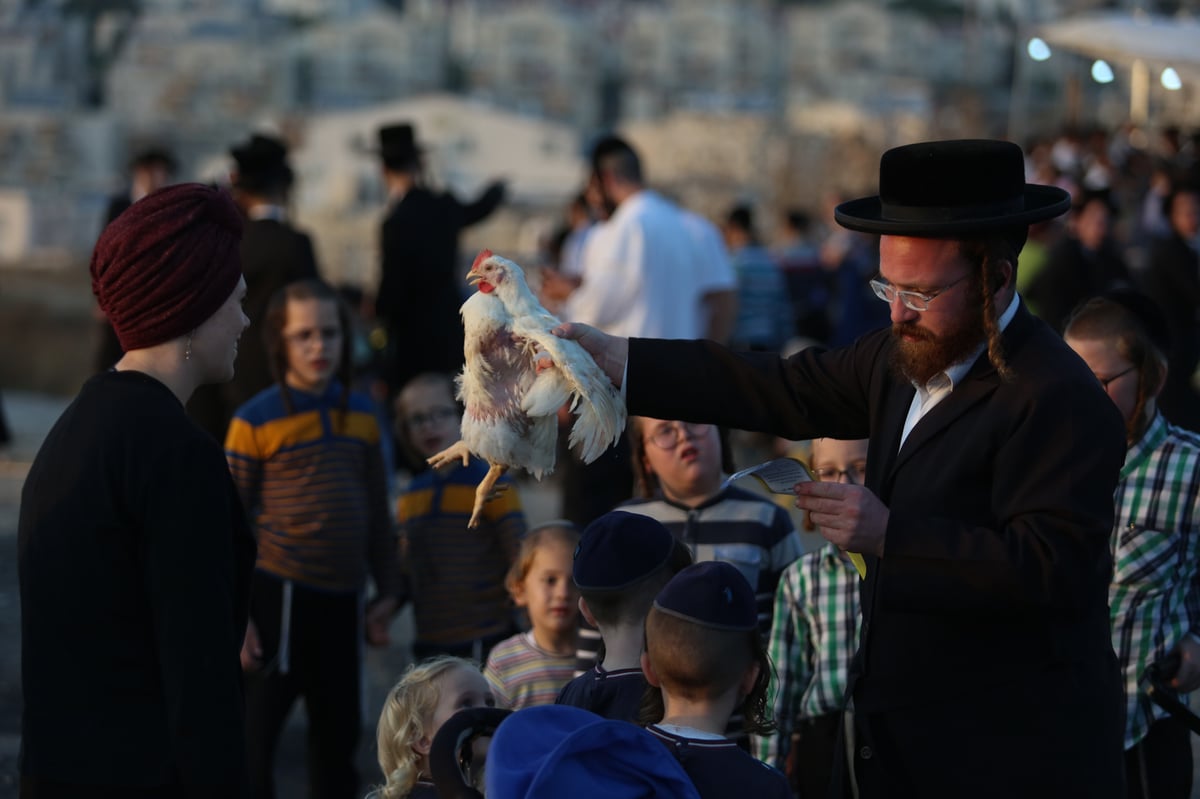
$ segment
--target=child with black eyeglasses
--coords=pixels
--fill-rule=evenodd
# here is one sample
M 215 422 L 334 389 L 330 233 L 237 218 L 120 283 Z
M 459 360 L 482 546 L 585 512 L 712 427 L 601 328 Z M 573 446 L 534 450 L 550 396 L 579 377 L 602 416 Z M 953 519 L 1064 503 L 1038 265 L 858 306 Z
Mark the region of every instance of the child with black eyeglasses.
M 492 647 L 515 632 L 505 580 L 527 526 L 517 489 L 508 475 L 500 478 L 498 493 L 485 504 L 483 521 L 475 530 L 466 528 L 474 500 L 474 489 L 488 468 L 486 463 L 473 457 L 467 467 L 457 463 L 440 471 L 428 469 L 415 475 L 398 500 L 397 518 L 400 532 L 400 556 L 414 610 L 416 634 L 412 647 L 417 660 L 443 653 L 485 662 Z M 461 411 L 454 398 L 453 381 L 447 374 L 425 373 L 412 378 L 399 393 L 394 406 L 400 444 L 422 460 L 452 445 L 460 436 Z

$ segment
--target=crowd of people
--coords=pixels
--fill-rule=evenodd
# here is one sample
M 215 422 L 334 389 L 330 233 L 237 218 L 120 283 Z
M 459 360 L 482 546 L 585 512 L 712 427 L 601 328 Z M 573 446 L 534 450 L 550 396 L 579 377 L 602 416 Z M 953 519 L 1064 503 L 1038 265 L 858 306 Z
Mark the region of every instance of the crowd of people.
M 1154 159 L 1130 132 L 1029 146 L 983 140 L 916 143 L 883 152 L 876 196 L 823 198 L 820 210 L 782 212 L 771 244 L 752 207 L 739 203 L 714 223 L 654 190 L 638 151 L 619 135 L 595 142 L 586 179 L 536 272 L 541 298 L 621 391 L 630 415 L 626 436 L 590 466 L 562 458 L 560 519 L 527 519 L 518 478 L 503 477 L 468 530 L 483 460 L 425 469 L 423 460 L 457 442 L 463 413 L 453 381 L 463 362 L 458 234 L 504 202 L 502 182 L 466 203 L 426 185 L 415 128 L 401 123 L 380 129 L 378 155 L 389 202 L 380 233 L 382 282 L 357 308 L 321 278 L 311 239 L 287 220 L 293 176 L 284 141 L 260 134 L 232 147 L 231 190 L 170 181 L 174 160 L 157 149 L 134 159 L 132 191 L 104 226 L 90 265 L 108 344 L 92 377 L 49 434 L 23 488 L 19 536 L 24 701 L 21 796 L 274 796 L 275 749 L 292 705 L 304 699 L 312 797 L 559 796 L 571 789 L 608 796 L 809 797 L 1003 796 L 1188 797 L 1192 787 L 1191 726 L 1152 697 L 1200 687 L 1200 401 L 1194 379 L 1200 352 L 1200 154 L 1168 131 Z M 725 481 L 735 469 L 732 434 L 764 435 L 780 453 L 803 441 L 810 476 L 787 497 L 826 544 L 806 555 L 792 517 L 778 502 Z M 395 613 L 413 606 L 412 660 L 380 708 L 362 708 L 363 645 L 385 646 Z M 377 718 L 378 775 L 357 773 L 361 730 Z M 382 332 L 374 359 L 365 360 L 364 310 Z

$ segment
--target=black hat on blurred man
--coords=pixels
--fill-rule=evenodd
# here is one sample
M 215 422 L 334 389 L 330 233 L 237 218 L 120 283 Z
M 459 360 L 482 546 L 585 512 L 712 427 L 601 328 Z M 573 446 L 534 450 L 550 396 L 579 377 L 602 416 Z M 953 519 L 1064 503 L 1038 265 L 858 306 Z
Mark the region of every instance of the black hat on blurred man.
M 267 135 L 256 133 L 245 143 L 232 147 L 230 153 L 236 164 L 236 173 L 234 179 L 234 185 L 241 190 L 254 193 L 275 191 L 288 188 L 293 183 L 294 174 L 287 160 L 288 151 L 285 143 L 280 139 Z
M 378 153 L 387 168 L 398 170 L 408 169 L 418 165 L 423 151 L 417 144 L 414 126 L 408 122 L 382 126 L 378 132 L 379 145 Z

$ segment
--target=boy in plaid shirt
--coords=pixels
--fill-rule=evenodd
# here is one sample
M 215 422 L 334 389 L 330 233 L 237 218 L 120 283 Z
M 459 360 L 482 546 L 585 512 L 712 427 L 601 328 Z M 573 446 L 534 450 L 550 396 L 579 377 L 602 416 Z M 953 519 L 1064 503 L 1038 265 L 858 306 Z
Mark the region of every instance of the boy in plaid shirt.
M 859 576 L 849 559 L 831 543 L 803 556 L 784 571 L 777 590 L 768 650 L 777 672 L 777 680 L 770 685 L 767 704 L 779 728 L 774 736 L 755 738 L 755 752 L 761 759 L 785 772 L 800 796 L 826 796 L 835 756 L 846 757 L 835 752 L 849 665 L 858 645 L 861 616 L 859 608 Z M 811 471 L 816 479 L 824 481 L 846 481 L 861 484 L 866 472 L 867 440 L 843 441 L 819 438 L 812 443 Z

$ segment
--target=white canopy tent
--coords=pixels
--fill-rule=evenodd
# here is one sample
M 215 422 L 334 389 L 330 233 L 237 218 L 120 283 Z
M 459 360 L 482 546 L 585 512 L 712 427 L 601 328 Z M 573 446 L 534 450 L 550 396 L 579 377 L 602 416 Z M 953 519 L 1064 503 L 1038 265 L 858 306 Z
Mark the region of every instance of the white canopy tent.
M 1135 122 L 1144 122 L 1148 114 L 1151 75 L 1157 76 L 1167 67 L 1173 68 L 1184 81 L 1200 81 L 1200 20 L 1139 13 L 1108 12 L 1075 17 L 1040 26 L 1035 33 L 1052 47 L 1107 61 L 1112 65 L 1129 68 L 1131 74 L 1130 113 Z

